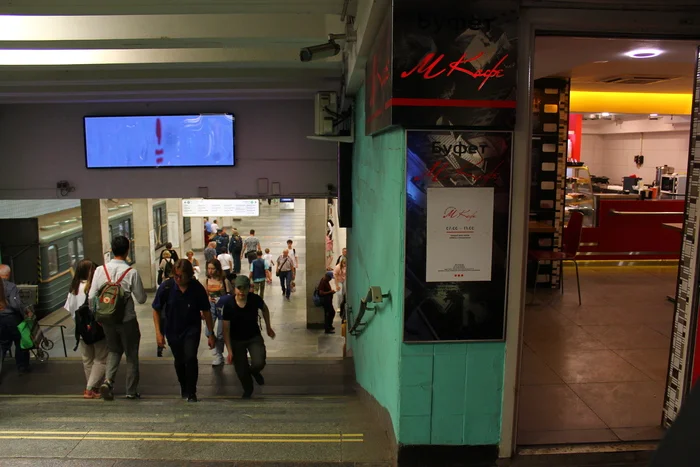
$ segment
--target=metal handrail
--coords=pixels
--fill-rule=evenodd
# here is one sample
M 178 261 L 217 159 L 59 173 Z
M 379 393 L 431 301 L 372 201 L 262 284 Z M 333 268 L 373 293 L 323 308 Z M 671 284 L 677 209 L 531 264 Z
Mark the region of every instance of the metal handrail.
M 67 357 L 67 350 L 64 331 L 67 327 L 64 325 L 59 324 L 55 325 L 47 325 L 39 324 L 40 328 L 43 327 L 50 328 L 59 327 L 61 333 L 62 343 L 64 351 L 64 357 L 68 358 Z
M 384 298 L 390 297 L 390 293 L 382 294 L 379 288 L 370 286 L 367 295 L 361 299 L 360 308 L 358 315 L 354 322 L 355 323 L 350 323 L 351 325 L 348 333 L 356 337 L 360 335 L 369 322 L 370 321 L 361 322 L 367 310 L 376 310 L 376 303 L 381 303 Z M 380 302 L 373 302 L 373 289 L 376 289 L 381 296 Z M 352 310 L 347 314 L 349 322 L 351 320 Z M 372 307 L 373 308 L 368 308 L 371 300 Z
M 608 212 L 612 215 L 628 216 L 637 215 L 651 215 L 655 216 L 670 215 L 683 215 L 683 212 L 668 212 L 652 211 L 648 212 L 638 211 L 620 211 L 612 209 Z

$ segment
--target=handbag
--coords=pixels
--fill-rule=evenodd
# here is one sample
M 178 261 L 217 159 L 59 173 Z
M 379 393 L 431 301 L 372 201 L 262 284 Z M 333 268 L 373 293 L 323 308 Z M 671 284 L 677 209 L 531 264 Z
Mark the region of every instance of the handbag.
M 288 261 L 288 256 L 285 260 L 285 262 L 278 268 L 277 268 L 276 272 L 276 276 L 279 277 L 280 277 L 281 273 L 281 269 Z
M 35 318 L 31 317 L 26 317 L 17 327 L 20 334 L 20 348 L 23 350 L 31 350 L 36 348 L 35 341 L 36 328 L 38 328 Z

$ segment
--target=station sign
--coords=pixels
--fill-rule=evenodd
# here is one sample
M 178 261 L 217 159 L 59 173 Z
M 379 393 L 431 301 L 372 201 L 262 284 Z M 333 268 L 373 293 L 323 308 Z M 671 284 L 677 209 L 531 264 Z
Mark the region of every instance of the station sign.
M 255 199 L 251 200 L 221 199 L 183 199 L 182 203 L 183 217 L 256 217 L 260 215 L 260 209 L 259 200 Z

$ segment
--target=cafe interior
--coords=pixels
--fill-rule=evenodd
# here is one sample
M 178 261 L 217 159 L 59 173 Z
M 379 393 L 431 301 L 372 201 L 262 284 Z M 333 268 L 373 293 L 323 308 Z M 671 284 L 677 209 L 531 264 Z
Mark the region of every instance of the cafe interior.
M 682 234 L 691 133 L 691 112 L 698 46 L 697 42 L 565 37 L 540 37 L 536 39 L 528 264 L 528 289 L 523 338 L 517 439 L 520 446 L 657 440 L 663 436 L 662 413 L 667 381 Z

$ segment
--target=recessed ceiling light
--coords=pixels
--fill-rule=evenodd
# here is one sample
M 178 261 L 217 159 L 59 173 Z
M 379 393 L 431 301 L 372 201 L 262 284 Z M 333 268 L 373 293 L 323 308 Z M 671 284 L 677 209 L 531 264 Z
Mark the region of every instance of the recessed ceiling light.
M 604 64 L 610 62 L 607 60 L 598 60 L 600 61 L 595 61 L 592 63 L 597 64 Z
M 628 56 L 628 57 L 641 59 L 642 58 L 651 58 L 656 57 L 662 54 L 663 52 L 662 50 L 650 48 L 644 48 L 640 49 L 636 49 L 625 53 L 624 55 Z

